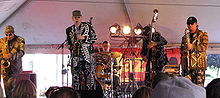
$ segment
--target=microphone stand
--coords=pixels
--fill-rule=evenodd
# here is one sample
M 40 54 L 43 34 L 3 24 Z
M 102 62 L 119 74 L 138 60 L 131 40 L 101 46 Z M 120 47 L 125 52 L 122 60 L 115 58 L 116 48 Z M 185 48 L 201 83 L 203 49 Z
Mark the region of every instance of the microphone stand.
M 128 51 L 127 50 L 129 47 L 131 50 L 131 54 L 129 56 L 131 56 L 131 59 L 130 57 L 127 59 L 129 62 L 129 77 L 128 75 L 129 81 L 126 87 L 125 88 L 124 93 L 126 93 L 129 86 L 131 90 L 131 91 L 129 96 L 133 94 L 135 90 L 135 86 L 137 91 L 138 87 L 139 88 L 137 83 L 135 79 L 135 78 L 134 74 L 135 76 L 134 70 L 135 60 L 135 56 L 137 59 L 137 56 L 134 51 L 134 47 L 135 43 L 134 41 L 135 41 L 134 33 L 131 33 L 134 35 L 131 35 L 131 40 L 132 41 L 128 42 L 128 46 L 125 51 Z M 132 70 L 131 69 L 131 74 L 130 71 L 130 66 Z M 123 55 L 125 55 L 125 52 L 124 53 Z M 131 60 L 131 65 L 130 63 Z
M 62 86 L 64 86 L 64 74 L 67 73 L 67 85 L 68 87 L 68 70 L 66 70 L 67 72 L 65 72 L 64 67 L 65 67 L 64 64 L 64 45 L 67 41 L 67 39 L 65 39 L 65 41 L 56 49 L 60 50 L 58 49 L 62 48 L 61 52 L 62 56 L 62 72 L 61 70 L 62 76 Z

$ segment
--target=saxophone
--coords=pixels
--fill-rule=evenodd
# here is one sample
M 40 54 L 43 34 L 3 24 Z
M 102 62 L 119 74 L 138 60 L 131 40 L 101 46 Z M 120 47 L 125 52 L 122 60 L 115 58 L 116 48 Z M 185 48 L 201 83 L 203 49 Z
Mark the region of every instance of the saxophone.
M 9 52 L 8 40 L 6 38 L 5 42 L 6 43 L 2 45 L 2 55 L 10 53 Z M 10 59 L 6 59 L 2 58 L 1 62 L 1 66 L 2 64 L 4 68 L 8 68 L 10 65 Z
M 189 66 L 191 65 L 190 58 L 191 58 L 190 55 L 190 49 L 189 51 L 187 47 L 189 46 L 187 46 L 190 42 L 190 38 L 189 34 L 186 33 L 189 33 L 189 29 L 187 27 L 185 30 L 185 40 L 186 44 L 185 42 L 186 48 L 185 46 L 186 50 L 185 48 L 186 54 L 187 64 L 186 65 L 188 66 L 185 66 L 185 70 L 186 68 L 188 72 L 189 70 Z M 185 77 L 191 80 L 191 77 L 188 73 Z M 185 73 L 186 75 L 186 72 Z
M 6 77 L 6 73 L 5 69 L 9 67 L 10 66 L 11 58 L 7 59 L 3 58 L 3 55 L 6 54 L 10 53 L 8 44 L 8 40 L 6 39 L 2 39 L 4 40 L 0 40 L 5 42 L 1 42 L 1 69 L 3 77 Z
M 81 33 L 79 28 L 75 27 L 75 31 L 74 38 L 73 46 L 74 50 L 73 48 L 73 53 L 75 53 L 75 56 L 78 57 L 80 56 L 80 49 L 81 43 L 79 39 L 77 39 L 77 34 L 80 34 Z

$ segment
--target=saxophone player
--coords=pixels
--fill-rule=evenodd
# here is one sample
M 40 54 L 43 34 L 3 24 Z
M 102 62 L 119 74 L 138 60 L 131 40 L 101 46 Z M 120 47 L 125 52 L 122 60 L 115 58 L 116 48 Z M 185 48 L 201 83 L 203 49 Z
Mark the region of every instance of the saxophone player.
M 198 26 L 197 20 L 196 18 L 191 16 L 187 20 L 187 27 L 189 32 L 186 32 L 184 36 L 182 37 L 181 50 L 181 63 L 183 72 L 182 75 L 188 78 L 194 83 L 201 86 L 204 86 L 205 77 L 206 63 L 206 51 L 208 47 L 208 34 L 205 32 L 199 29 Z
M 74 10 L 72 13 L 72 17 L 73 25 L 72 25 L 66 29 L 67 41 L 68 46 L 71 53 L 71 65 L 72 81 L 72 85 L 75 90 L 89 90 L 93 89 L 94 85 L 94 81 L 95 65 L 93 57 L 93 46 L 92 44 L 97 40 L 95 32 L 91 24 L 91 22 L 82 22 L 82 15 L 80 10 Z
M 19 36 L 15 35 L 14 27 L 10 25 L 6 26 L 5 29 L 4 33 L 7 36 L 0 39 L 1 43 L 0 60 L 1 58 L 1 73 L 3 77 L 3 80 L 6 94 L 7 98 L 11 98 L 11 92 L 14 86 L 13 83 L 15 80 L 17 75 L 21 72 L 22 72 L 22 58 L 25 53 L 24 50 L 25 42 L 24 38 L 23 38 Z

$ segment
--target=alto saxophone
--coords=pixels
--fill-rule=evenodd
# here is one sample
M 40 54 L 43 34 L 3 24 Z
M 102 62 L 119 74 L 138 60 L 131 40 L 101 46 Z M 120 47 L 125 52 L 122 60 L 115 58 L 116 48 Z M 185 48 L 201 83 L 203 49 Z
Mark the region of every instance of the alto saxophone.
M 189 70 L 189 66 L 191 65 L 190 58 L 191 58 L 190 55 L 190 50 L 188 50 L 188 45 L 190 42 L 190 37 L 188 33 L 189 33 L 189 29 L 187 27 L 185 30 L 185 48 L 186 54 L 187 64 L 186 65 L 188 66 L 185 66 L 185 70 L 186 68 L 188 73 Z M 191 76 L 188 74 L 185 76 L 185 77 L 191 80 Z M 186 72 L 185 71 L 185 73 L 186 73 Z
M 6 76 L 6 72 L 5 69 L 9 67 L 11 64 L 10 65 L 11 59 L 12 58 L 7 59 L 3 58 L 3 55 L 10 53 L 9 51 L 8 40 L 6 39 L 4 40 L 0 40 L 2 41 L 6 41 L 4 42 L 0 42 L 2 43 L 1 46 L 2 46 L 1 49 L 1 56 L 2 54 L 1 61 L 1 70 L 3 78 L 7 77 Z
M 3 46 L 2 49 L 2 55 L 10 53 L 9 52 L 8 40 L 6 40 L 5 43 L 6 44 L 1 46 Z M 1 67 L 8 68 L 10 65 L 10 59 L 6 59 L 2 58 L 1 63 L 1 65 L 4 65 Z

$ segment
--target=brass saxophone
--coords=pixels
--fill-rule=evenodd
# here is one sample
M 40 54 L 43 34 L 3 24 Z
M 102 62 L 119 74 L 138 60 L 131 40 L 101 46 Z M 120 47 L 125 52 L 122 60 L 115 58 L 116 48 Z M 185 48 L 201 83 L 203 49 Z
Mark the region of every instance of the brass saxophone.
M 6 38 L 5 43 L 6 44 L 1 46 L 3 46 L 2 49 L 2 55 L 10 53 L 9 52 L 8 40 Z M 2 58 L 1 62 L 1 66 L 2 64 L 4 68 L 8 68 L 10 65 L 10 59 L 6 59 Z
M 185 42 L 186 46 L 187 58 L 187 64 L 189 67 L 190 63 L 190 59 L 189 61 L 190 57 L 190 54 L 188 48 L 188 46 L 187 46 L 190 42 L 190 38 L 189 34 L 186 34 L 190 31 L 189 30 L 187 27 L 185 30 L 185 36 L 186 44 Z
M 80 56 L 80 49 L 81 43 L 79 39 L 77 39 L 77 34 L 80 34 L 80 32 L 79 28 L 75 27 L 74 41 L 73 43 L 74 51 L 73 53 L 75 53 L 75 56 L 78 57 Z
M 190 57 L 191 59 L 190 54 L 190 50 L 188 50 L 188 46 L 187 46 L 190 42 L 190 38 L 189 34 L 186 33 L 189 33 L 189 29 L 187 27 L 185 30 L 185 40 L 186 44 L 185 42 L 186 48 L 185 46 L 186 50 L 185 49 L 186 53 L 187 61 L 187 66 L 185 66 L 186 68 L 184 69 L 187 69 L 188 72 L 189 69 L 190 64 L 191 66 Z M 191 80 L 191 76 L 190 75 L 186 75 L 185 77 Z
M 10 65 L 11 59 L 7 59 L 3 58 L 3 55 L 6 54 L 10 53 L 9 50 L 8 41 L 6 38 L 5 40 L 1 40 L 1 41 L 5 41 L 6 42 L 1 42 L 1 69 L 3 77 L 6 77 L 6 73 L 5 69 L 9 67 Z M 3 44 L 4 43 L 6 44 Z

